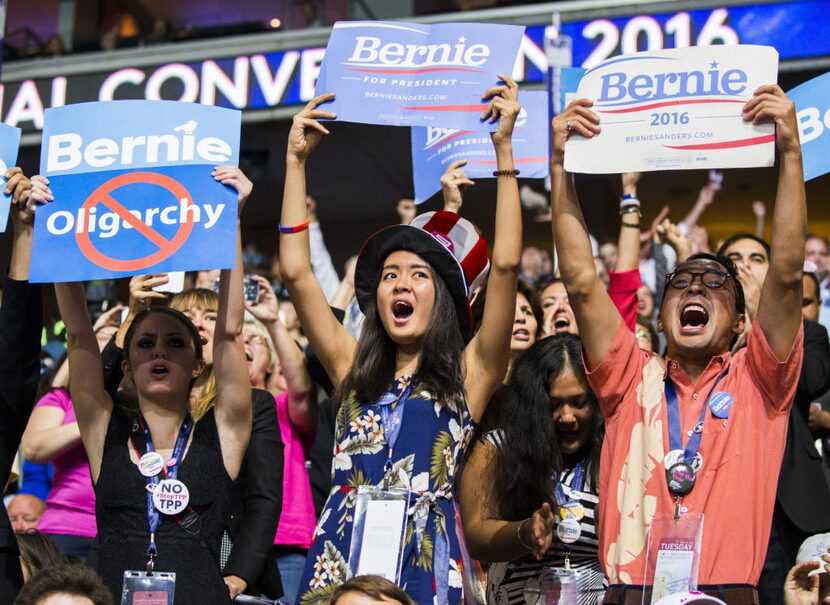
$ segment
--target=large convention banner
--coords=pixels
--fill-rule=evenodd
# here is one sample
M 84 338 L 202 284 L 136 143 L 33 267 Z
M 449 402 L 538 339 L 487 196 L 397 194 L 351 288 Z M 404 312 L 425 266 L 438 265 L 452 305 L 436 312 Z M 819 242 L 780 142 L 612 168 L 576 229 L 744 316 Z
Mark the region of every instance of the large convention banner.
M 8 169 L 16 165 L 21 136 L 21 129 L 0 123 L 0 232 L 6 231 L 11 199 L 11 195 L 5 193 L 2 189 L 6 182 L 3 175 L 7 172 Z
M 450 164 L 459 160 L 467 160 L 467 165 L 462 168 L 470 178 L 493 178 L 493 172 L 496 168 L 496 160 L 493 146 L 488 132 L 427 127 L 412 127 L 411 133 L 413 173 L 416 204 L 424 202 L 441 189 L 440 178 Z M 548 92 L 544 91 L 523 91 L 520 95 L 522 110 L 515 125 L 513 137 L 514 163 L 521 172 L 521 178 L 546 178 L 549 168 Z
M 799 86 L 787 93 L 796 106 L 803 160 L 805 181 L 822 175 L 830 171 L 830 73 L 826 73 Z
M 511 74 L 518 54 L 524 30 L 522 26 L 466 23 L 430 25 L 396 22 L 368 21 L 364 22 L 338 22 L 333 27 L 316 86 L 316 94 L 335 93 L 338 97 L 324 108 L 337 114 L 338 120 L 371 124 L 406 126 L 425 126 L 486 131 L 496 127 L 478 119 L 486 106 L 481 97 L 486 89 L 499 83 L 497 73 Z
M 216 182 L 210 174 L 216 165 L 237 165 L 239 156 L 240 111 L 168 101 L 112 101 L 82 104 L 50 109 L 46 112 L 41 157 L 41 173 L 49 179 L 54 201 L 38 209 L 33 242 L 32 282 L 56 282 L 114 278 L 139 274 L 230 267 L 234 264 L 237 211 L 237 191 Z
M 565 166 L 568 171 L 586 173 L 614 173 L 676 169 L 727 168 L 772 166 L 774 159 L 774 127 L 771 122 L 756 126 L 743 120 L 742 109 L 757 87 L 777 81 L 778 54 L 771 46 L 700 47 L 643 52 L 607 60 L 586 72 L 580 83 L 577 96 L 594 100 L 593 110 L 600 116 L 602 133 L 589 139 L 576 135 L 571 136 L 566 147 Z

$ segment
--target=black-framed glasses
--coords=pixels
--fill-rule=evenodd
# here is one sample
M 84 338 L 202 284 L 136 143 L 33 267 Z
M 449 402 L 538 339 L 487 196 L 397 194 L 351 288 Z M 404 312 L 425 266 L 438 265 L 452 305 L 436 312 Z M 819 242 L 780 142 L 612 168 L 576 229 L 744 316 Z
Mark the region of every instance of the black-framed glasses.
M 698 272 L 686 270 L 677 271 L 666 276 L 666 280 L 669 285 L 676 289 L 686 289 L 692 284 L 695 278 L 699 278 L 702 284 L 709 289 L 718 289 L 723 288 L 727 280 L 731 278 L 731 274 L 725 271 L 720 271 L 711 269 L 704 271 Z

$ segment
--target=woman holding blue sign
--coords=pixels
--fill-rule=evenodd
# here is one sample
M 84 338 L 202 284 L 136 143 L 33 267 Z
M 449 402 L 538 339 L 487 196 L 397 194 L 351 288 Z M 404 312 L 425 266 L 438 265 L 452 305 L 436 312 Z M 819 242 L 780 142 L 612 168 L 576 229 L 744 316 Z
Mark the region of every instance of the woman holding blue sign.
M 127 379 L 134 385 L 136 402 L 115 401 L 106 393 L 100 355 L 87 313 L 82 283 L 55 284 L 57 298 L 68 335 L 71 393 L 96 492 L 100 551 L 98 571 L 113 594 L 124 595 L 128 604 L 151 591 L 157 598 L 165 593 L 179 605 L 230 602 L 218 563 L 219 545 L 230 509 L 231 487 L 239 472 L 252 429 L 251 392 L 241 334 L 244 307 L 240 245 L 237 234 L 236 267 L 222 272 L 213 344 L 213 364 L 217 393 L 215 407 L 196 422 L 188 411 L 190 388 L 204 370 L 201 337 L 191 321 L 178 311 L 164 307 L 151 307 L 138 314 L 125 335 L 123 368 Z M 215 177 L 240 191 L 240 213 L 249 192 L 232 170 Z
M 320 95 L 295 116 L 288 143 L 286 179 L 280 229 L 281 272 L 313 348 L 337 388 L 335 399 L 338 403 L 332 491 L 322 513 L 308 557 L 298 600 L 300 604 L 324 603 L 336 587 L 352 575 L 377 574 L 397 582 L 417 603 L 462 603 L 462 541 L 454 530 L 453 482 L 466 445 L 489 400 L 506 373 L 515 308 L 517 274 L 521 250 L 521 213 L 510 139 L 519 109 L 517 84 L 504 75 L 502 84 L 488 89 L 483 98 L 490 101 L 481 118 L 500 122 L 491 136 L 497 155 L 496 228 L 486 306 L 480 331 L 472 339 L 469 295 L 481 284 L 489 268 L 486 246 L 471 223 L 451 212 L 433 212 L 420 215 L 410 224 L 385 228 L 367 239 L 357 262 L 355 280 L 358 302 L 366 317 L 359 343 L 336 320 L 311 270 L 307 225 L 305 163 L 327 130 L 318 120 L 336 116 L 318 107 L 334 95 Z

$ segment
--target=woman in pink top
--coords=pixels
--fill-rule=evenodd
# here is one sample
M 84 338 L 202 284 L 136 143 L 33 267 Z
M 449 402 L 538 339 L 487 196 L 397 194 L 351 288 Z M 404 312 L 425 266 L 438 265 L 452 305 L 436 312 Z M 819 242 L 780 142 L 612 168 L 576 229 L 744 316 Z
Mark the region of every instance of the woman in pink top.
M 259 301 L 246 307 L 256 319 L 247 317 L 243 329 L 243 338 L 252 387 L 267 388 L 275 397 L 278 422 L 284 446 L 283 505 L 274 542 L 274 551 L 284 591 L 283 600 L 291 603 L 295 600 L 306 556 L 316 524 L 316 519 L 306 464 L 306 454 L 315 437 L 317 422 L 317 404 L 312 381 L 306 370 L 304 357 L 298 344 L 293 340 L 280 320 L 277 299 L 268 281 L 258 276 L 251 277 L 260 284 Z
M 39 464 L 51 462 L 53 466 L 53 482 L 46 500 L 46 509 L 37 526 L 38 531 L 50 536 L 66 555 L 85 559 L 91 543 L 97 534 L 95 511 L 95 499 L 87 455 L 82 443 L 73 405 L 68 392 L 68 366 L 65 360 L 50 385 L 56 388 L 48 392 L 36 403 L 22 439 L 23 454 L 26 459 Z M 95 333 L 101 350 L 118 328 L 110 323 L 111 317 L 120 312 L 120 308 L 115 308 L 97 321 Z

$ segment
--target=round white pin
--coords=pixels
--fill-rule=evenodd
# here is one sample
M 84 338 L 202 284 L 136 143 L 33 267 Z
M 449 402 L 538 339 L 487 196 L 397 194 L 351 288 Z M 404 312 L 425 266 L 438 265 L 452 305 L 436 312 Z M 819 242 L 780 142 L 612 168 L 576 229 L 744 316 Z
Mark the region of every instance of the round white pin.
M 157 452 L 148 452 L 141 456 L 137 465 L 141 474 L 146 477 L 152 477 L 158 475 L 164 467 L 164 458 Z
M 572 543 L 578 540 L 581 534 L 581 525 L 577 520 L 568 518 L 560 521 L 557 526 L 556 530 L 557 536 L 561 542 L 568 544 Z
M 186 486 L 181 481 L 174 479 L 165 479 L 160 481 L 157 487 L 153 492 L 153 503 L 157 510 L 167 515 L 176 515 L 185 510 L 189 502 L 189 492 Z

